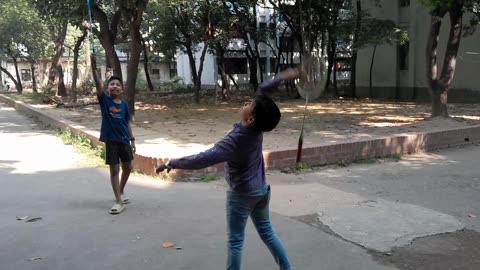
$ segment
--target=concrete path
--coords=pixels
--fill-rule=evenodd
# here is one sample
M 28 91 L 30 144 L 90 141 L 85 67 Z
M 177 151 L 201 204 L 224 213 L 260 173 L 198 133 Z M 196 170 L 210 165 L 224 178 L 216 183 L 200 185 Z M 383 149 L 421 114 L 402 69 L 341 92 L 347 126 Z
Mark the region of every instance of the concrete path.
M 201 270 L 224 269 L 225 259 L 225 223 L 224 206 L 226 185 L 223 181 L 204 183 L 169 183 L 146 177 L 132 177 L 127 190 L 133 201 L 120 216 L 112 216 L 107 213 L 114 202 L 106 169 L 84 168 L 75 165 L 80 158 L 71 147 L 63 145 L 50 131 L 41 128 L 29 119 L 0 103 L 0 195 L 0 269 L 197 269 Z M 287 175 L 276 172 L 268 172 L 273 194 L 271 206 L 273 223 L 289 253 L 294 269 L 310 270 L 327 269 L 337 270 L 418 269 L 480 269 L 480 250 L 476 248 L 479 238 L 480 180 L 477 167 L 480 147 L 471 146 L 434 153 L 404 157 L 401 161 L 354 165 L 345 168 L 327 167 L 312 173 L 297 175 Z M 248 224 L 243 269 L 277 269 L 268 251 L 255 234 L 253 226 Z M 43 217 L 38 221 L 29 223 L 17 220 L 17 216 Z M 180 249 L 162 247 L 162 242 L 175 242 Z M 438 237 L 465 227 L 468 234 L 451 233 L 442 238 Z
M 3 149 L 0 153 L 0 183 L 1 187 L 0 206 L 0 262 L 2 270 L 52 269 L 190 269 L 201 270 L 224 269 L 225 259 L 225 216 L 224 212 L 225 186 L 223 182 L 203 183 L 168 183 L 150 178 L 133 177 L 128 187 L 128 192 L 133 201 L 121 215 L 112 216 L 107 213 L 113 203 L 113 197 L 109 183 L 107 169 L 79 168 L 74 165 L 79 158 L 71 147 L 63 145 L 51 132 L 42 129 L 29 119 L 0 103 L 0 140 Z M 394 268 L 380 265 L 362 248 L 322 232 L 315 228 L 273 211 L 272 220 L 289 253 L 294 269 L 312 270 L 325 269 L 344 269 L 385 270 Z M 256 235 L 253 226 L 248 224 L 243 269 L 277 269 L 271 256 Z M 39 221 L 29 223 L 17 220 L 17 216 L 42 217 Z M 162 242 L 175 242 L 181 250 L 162 248 Z M 277 204 L 278 196 L 274 193 L 273 204 Z

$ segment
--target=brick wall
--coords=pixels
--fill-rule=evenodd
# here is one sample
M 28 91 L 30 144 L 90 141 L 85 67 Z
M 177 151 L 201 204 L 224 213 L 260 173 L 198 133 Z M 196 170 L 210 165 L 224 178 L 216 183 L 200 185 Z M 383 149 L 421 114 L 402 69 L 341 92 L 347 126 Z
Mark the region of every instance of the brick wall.
M 427 132 L 402 134 L 365 140 L 347 140 L 337 143 L 320 145 L 303 149 L 302 154 L 302 161 L 311 165 L 320 165 L 344 163 L 348 163 L 360 160 L 392 156 L 394 155 L 411 154 L 417 152 L 462 145 L 480 143 L 480 125 L 446 130 L 434 130 Z M 27 104 L 13 100 L 1 94 L 0 99 L 21 112 L 34 117 L 43 123 L 50 126 L 63 129 L 68 129 L 75 133 L 86 136 L 96 144 L 102 144 L 98 140 L 98 132 L 90 130 L 69 120 L 57 119 L 47 115 Z M 298 149 L 279 151 L 264 151 L 266 169 L 282 169 L 295 164 Z M 136 154 L 133 164 L 134 168 L 145 174 L 154 175 L 157 164 L 168 160 L 168 157 L 150 157 Z M 206 174 L 221 174 L 225 168 L 223 163 L 205 169 L 188 171 L 180 170 L 175 170 L 170 173 L 171 178 L 196 176 Z

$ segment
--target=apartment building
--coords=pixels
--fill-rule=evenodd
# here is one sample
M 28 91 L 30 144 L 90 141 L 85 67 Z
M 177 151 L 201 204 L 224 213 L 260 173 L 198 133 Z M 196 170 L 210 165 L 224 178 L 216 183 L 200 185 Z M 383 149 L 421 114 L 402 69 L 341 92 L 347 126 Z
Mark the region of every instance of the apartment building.
M 394 99 L 396 96 L 401 99 L 408 100 L 414 99 L 419 100 L 429 100 L 427 75 L 426 48 L 430 25 L 430 16 L 427 9 L 416 0 L 396 0 L 382 1 L 380 6 L 376 5 L 374 0 L 363 0 L 362 4 L 363 8 L 376 18 L 393 20 L 399 27 L 408 32 L 410 40 L 405 46 L 393 45 L 384 45 L 377 48 L 373 69 L 372 95 L 377 98 Z M 458 56 L 455 75 L 449 96 L 449 101 L 463 101 L 480 100 L 480 28 L 474 34 L 461 40 Z M 357 96 L 369 96 L 369 71 L 373 48 L 371 47 L 360 50 L 357 65 Z M 438 54 L 439 69 L 441 70 L 450 28 L 449 16 L 446 15 L 442 24 Z M 468 22 L 469 14 L 465 14 L 463 21 Z

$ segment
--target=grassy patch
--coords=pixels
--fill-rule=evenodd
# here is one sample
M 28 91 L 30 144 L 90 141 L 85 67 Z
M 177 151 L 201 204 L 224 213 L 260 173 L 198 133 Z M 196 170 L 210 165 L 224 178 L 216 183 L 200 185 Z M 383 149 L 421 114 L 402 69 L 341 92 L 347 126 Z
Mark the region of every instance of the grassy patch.
M 198 175 L 192 176 L 179 176 L 173 177 L 168 173 L 163 173 L 161 176 L 164 181 L 173 182 L 199 182 L 206 183 L 218 180 L 220 177 L 215 175 L 209 174 Z
M 297 163 L 297 164 L 290 166 L 282 170 L 283 173 L 300 173 L 313 171 L 313 167 L 310 165 L 306 163 Z
M 68 145 L 72 145 L 76 150 L 80 154 L 84 155 L 84 160 L 80 161 L 78 165 L 87 166 L 94 166 L 96 167 L 101 166 L 105 166 L 104 159 L 105 151 L 103 146 L 95 146 L 91 140 L 83 136 L 72 133 L 70 130 L 61 130 L 56 133 L 57 137 L 61 139 L 64 144 Z
M 22 95 L 27 98 L 30 99 L 37 100 L 41 100 L 43 96 L 41 93 L 35 92 L 23 92 Z

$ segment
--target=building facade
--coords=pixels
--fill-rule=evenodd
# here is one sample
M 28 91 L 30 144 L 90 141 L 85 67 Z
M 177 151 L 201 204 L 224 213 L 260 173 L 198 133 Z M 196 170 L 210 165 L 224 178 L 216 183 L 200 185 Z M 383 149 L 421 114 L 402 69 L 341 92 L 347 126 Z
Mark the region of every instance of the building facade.
M 20 59 L 18 62 L 18 68 L 23 88 L 30 88 L 32 84 L 32 79 L 34 75 L 37 83 L 40 87 L 48 82 L 48 71 L 50 67 L 50 61 L 48 60 L 41 61 L 36 64 L 35 74 L 32 73 L 30 63 Z M 154 86 L 158 85 L 162 83 L 171 81 L 172 77 L 172 72 L 170 63 L 166 62 L 150 62 L 148 67 L 150 78 Z M 73 66 L 73 56 L 69 56 L 68 54 L 64 54 L 60 59 L 59 64 L 63 66 L 64 81 L 68 88 L 72 83 Z M 78 69 L 79 73 L 77 85 L 81 84 L 83 80 L 89 79 L 90 71 L 85 68 L 86 64 L 84 59 L 79 59 Z M 0 76 L 1 80 L 0 85 L 0 89 L 8 89 L 12 90 L 16 87 L 9 77 L 4 73 L 0 71 Z M 128 57 L 124 52 L 117 51 L 121 65 L 123 79 L 127 79 L 127 73 Z M 12 61 L 1 60 L 0 65 L 6 69 L 15 77 L 16 77 L 15 67 Z M 137 80 L 142 81 L 146 81 L 146 76 L 143 62 L 141 58 L 138 68 L 139 71 Z M 99 65 L 101 80 L 106 80 L 107 73 L 108 73 L 105 65 Z
M 250 76 L 250 72 L 248 60 L 245 51 L 246 46 L 243 39 L 232 39 L 224 55 L 225 72 L 232 75 L 236 82 L 241 85 L 249 82 Z M 264 69 L 262 75 L 264 79 L 273 78 L 277 64 L 276 50 L 275 52 L 272 47 L 264 43 L 258 43 L 260 61 Z M 204 69 L 202 75 L 202 85 L 206 88 L 212 88 L 219 85 L 220 81 L 218 71 L 215 55 L 207 52 L 204 63 Z M 177 51 L 177 76 L 180 77 L 185 84 L 189 85 L 193 84 L 192 79 L 190 65 L 188 56 L 181 51 Z M 266 1 L 265 5 L 256 7 L 257 21 L 257 26 L 259 29 L 263 27 L 272 27 L 271 24 L 275 24 L 274 11 Z M 198 50 L 195 55 L 197 70 L 200 64 L 198 60 L 201 56 L 201 52 L 204 45 L 200 44 Z M 268 41 L 273 47 L 279 42 L 278 35 Z M 298 55 L 294 55 L 294 63 L 298 63 L 299 59 Z M 260 72 L 260 66 L 256 69 Z M 259 73 L 257 77 L 261 78 Z M 253 41 L 251 46 L 254 47 Z
M 404 100 L 429 100 L 427 74 L 426 49 L 430 26 L 430 16 L 427 9 L 415 0 L 405 0 L 383 1 L 381 6 L 376 5 L 374 0 L 364 0 L 361 5 L 375 18 L 393 20 L 398 27 L 408 32 L 409 36 L 409 42 L 403 46 L 393 45 L 395 46 L 385 45 L 377 47 L 373 70 L 372 96 L 378 98 L 393 99 L 397 97 Z M 474 98 L 480 100 L 480 28 L 473 35 L 462 38 L 457 59 L 455 76 L 449 94 L 449 101 L 468 101 Z M 371 47 L 360 50 L 357 65 L 357 96 L 369 96 L 369 72 L 373 48 Z M 442 24 L 438 50 L 439 69 L 441 72 L 450 28 L 450 21 L 447 13 Z M 469 14 L 465 14 L 463 19 L 464 23 L 468 21 Z
M 426 71 L 427 67 L 425 54 L 430 24 L 430 16 L 427 9 L 416 0 L 362 0 L 362 9 L 368 12 L 375 18 L 394 21 L 397 26 L 409 33 L 409 42 L 402 46 L 394 45 L 383 45 L 377 47 L 373 69 L 372 89 L 370 89 L 370 66 L 372 57 L 373 47 L 366 47 L 359 50 L 356 68 L 356 96 L 361 97 L 372 97 L 382 99 L 421 100 L 429 100 L 427 75 Z M 480 77 L 478 73 L 480 69 L 480 28 L 473 35 L 462 38 L 458 55 L 455 76 L 449 96 L 451 100 L 467 100 L 476 95 L 480 101 Z M 238 83 L 248 83 L 249 76 L 247 59 L 241 51 L 245 48 L 239 45 L 243 42 L 232 41 L 231 52 L 236 52 L 226 56 L 227 60 L 227 66 L 233 66 L 232 73 Z M 218 73 L 214 55 L 208 54 L 205 60 L 201 83 L 205 86 L 211 86 L 218 85 Z M 188 57 L 180 52 L 177 56 L 177 75 L 187 84 L 192 84 Z M 448 37 L 450 23 L 447 15 L 442 25 L 438 54 L 438 58 L 441 70 Z M 266 64 L 266 78 L 274 76 L 271 48 L 264 44 L 260 44 L 260 53 Z M 270 22 L 273 15 L 273 9 L 257 7 L 258 21 L 258 27 Z M 349 83 L 350 67 L 344 70 L 337 70 L 337 78 L 344 83 Z M 337 61 L 350 62 L 350 55 L 346 53 L 337 56 Z M 194 56 L 200 60 L 200 51 Z M 464 22 L 468 21 L 468 13 L 464 17 Z M 298 62 L 298 56 L 294 60 Z M 197 68 L 199 64 L 197 60 Z

